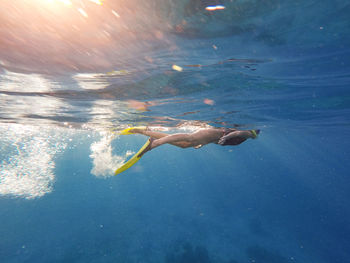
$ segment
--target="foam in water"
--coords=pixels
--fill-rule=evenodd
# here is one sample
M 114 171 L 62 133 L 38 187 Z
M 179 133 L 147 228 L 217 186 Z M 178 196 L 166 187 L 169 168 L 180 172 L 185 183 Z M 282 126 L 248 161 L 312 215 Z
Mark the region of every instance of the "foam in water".
M 54 159 L 55 155 L 66 147 L 66 143 L 62 141 L 55 142 L 51 140 L 50 131 L 40 131 L 38 127 L 25 126 L 21 125 L 12 124 L 10 125 L 0 125 L 1 133 L 0 137 L 1 145 L 1 153 L 10 157 L 0 162 L 0 195 L 19 197 L 30 199 L 42 196 L 52 191 L 55 178 L 55 163 Z
M 115 135 L 108 133 L 101 133 L 101 139 L 91 144 L 91 151 L 90 158 L 92 159 L 93 167 L 91 171 L 92 174 L 98 177 L 105 177 L 112 176 L 115 170 L 119 167 L 126 161 L 127 157 L 133 154 L 135 152 L 128 151 L 123 155 L 112 155 L 112 149 L 111 142 L 115 139 Z

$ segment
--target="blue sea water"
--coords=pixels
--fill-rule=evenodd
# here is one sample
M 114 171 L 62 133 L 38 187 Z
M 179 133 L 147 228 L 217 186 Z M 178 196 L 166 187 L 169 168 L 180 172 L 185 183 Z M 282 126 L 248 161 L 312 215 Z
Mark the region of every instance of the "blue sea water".
M 350 1 L 342 0 L 305 1 L 253 0 L 210 1 L 206 0 L 114 0 L 98 1 L 21 0 L 0 2 L 0 263 L 33 262 L 212 263 L 350 263 L 350 140 Z M 148 138 L 141 135 L 121 136 L 116 132 L 132 125 L 146 125 L 169 133 L 193 131 L 206 125 L 244 129 L 261 129 L 259 137 L 236 146 L 208 145 L 199 149 L 182 149 L 166 144 L 145 154 L 137 164 L 117 177 L 112 173 L 145 143 Z M 207 6 L 225 6 L 213 11 L 207 10 Z

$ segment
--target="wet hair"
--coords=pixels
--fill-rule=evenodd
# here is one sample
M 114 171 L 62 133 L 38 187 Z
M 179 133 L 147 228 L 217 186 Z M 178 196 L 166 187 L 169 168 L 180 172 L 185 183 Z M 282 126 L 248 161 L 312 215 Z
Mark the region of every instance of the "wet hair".
M 222 146 L 231 145 L 238 145 L 245 141 L 246 139 L 247 138 L 239 137 L 234 137 L 226 140 L 225 141 L 222 145 L 221 143 Z

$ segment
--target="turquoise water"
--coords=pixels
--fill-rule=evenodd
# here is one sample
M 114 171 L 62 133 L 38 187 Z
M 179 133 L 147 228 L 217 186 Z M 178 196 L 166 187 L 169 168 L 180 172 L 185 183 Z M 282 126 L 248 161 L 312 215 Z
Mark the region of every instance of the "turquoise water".
M 291 262 L 350 263 L 350 193 L 349 165 L 350 133 L 350 37 L 350 1 L 247 1 L 193 1 L 187 0 L 111 1 L 66 1 L 22 1 L 0 3 L 0 109 L 0 262 L 20 262 L 233 263 L 279 263 Z M 169 133 L 193 131 L 205 125 L 261 130 L 259 138 L 234 147 L 211 145 L 198 149 L 183 149 L 165 145 L 149 152 L 132 168 L 115 177 L 112 172 L 144 144 L 148 138 L 140 135 L 120 136 L 116 132 L 131 125 L 148 125 Z M 205 7 L 218 5 L 226 8 L 209 12 Z

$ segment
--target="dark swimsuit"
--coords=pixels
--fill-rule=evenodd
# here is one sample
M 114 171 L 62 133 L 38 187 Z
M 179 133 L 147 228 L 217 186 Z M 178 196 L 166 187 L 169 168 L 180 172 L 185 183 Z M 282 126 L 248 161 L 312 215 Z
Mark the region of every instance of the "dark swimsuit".
M 245 141 L 246 139 L 247 138 L 237 137 L 233 137 L 235 138 L 231 138 L 227 140 L 222 144 L 221 144 L 222 146 L 231 145 L 238 145 Z M 224 128 L 223 131 L 223 135 L 221 136 L 224 136 L 232 132 L 236 131 L 236 129 L 230 128 Z

